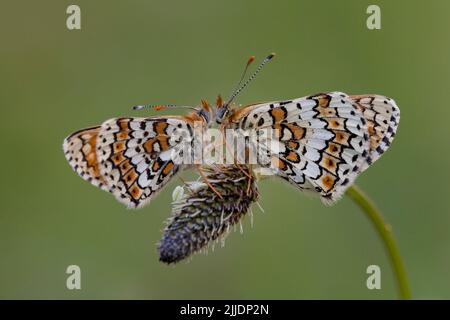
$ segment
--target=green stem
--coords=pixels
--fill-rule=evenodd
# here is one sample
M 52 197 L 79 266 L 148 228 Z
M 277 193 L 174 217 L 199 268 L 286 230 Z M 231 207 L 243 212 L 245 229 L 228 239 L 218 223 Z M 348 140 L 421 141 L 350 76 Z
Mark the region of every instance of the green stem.
M 391 262 L 395 272 L 401 298 L 406 300 L 411 298 L 408 280 L 404 265 L 401 257 L 400 252 L 394 237 L 391 226 L 385 223 L 382 215 L 365 193 L 356 186 L 351 186 L 347 191 L 347 193 L 359 206 L 363 210 L 374 225 L 386 248 Z

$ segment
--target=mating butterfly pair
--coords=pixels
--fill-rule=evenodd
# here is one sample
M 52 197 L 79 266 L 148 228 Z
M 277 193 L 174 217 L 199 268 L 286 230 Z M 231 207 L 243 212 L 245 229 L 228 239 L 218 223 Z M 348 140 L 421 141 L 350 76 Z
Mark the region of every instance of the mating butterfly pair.
M 84 179 L 109 192 L 129 207 L 138 208 L 148 203 L 177 172 L 192 166 L 181 164 L 173 159 L 180 156 L 182 143 L 192 143 L 192 139 L 180 139 L 176 133 L 179 129 L 193 136 L 195 123 L 201 123 L 201 130 L 206 130 L 216 122 L 221 124 L 222 129 L 239 129 L 243 132 L 269 128 L 277 132 L 278 146 L 276 153 L 269 145 L 264 146 L 270 157 L 270 164 L 265 168 L 303 190 L 320 195 L 324 203 L 332 203 L 341 197 L 357 176 L 382 155 L 389 147 L 394 137 L 399 122 L 400 112 L 394 100 L 380 95 L 365 95 L 351 96 L 338 92 L 325 93 L 289 100 L 256 104 L 243 107 L 232 107 L 231 102 L 273 56 L 269 55 L 246 82 L 240 86 L 248 66 L 254 58 L 249 60 L 237 88 L 226 103 L 219 96 L 215 109 L 205 101 L 190 114 L 182 116 L 157 116 L 141 118 L 116 118 L 108 120 L 99 126 L 77 131 L 65 139 L 63 147 L 67 159 L 72 168 Z M 250 141 L 250 143 L 261 143 L 261 141 Z M 156 109 L 169 106 L 155 106 Z

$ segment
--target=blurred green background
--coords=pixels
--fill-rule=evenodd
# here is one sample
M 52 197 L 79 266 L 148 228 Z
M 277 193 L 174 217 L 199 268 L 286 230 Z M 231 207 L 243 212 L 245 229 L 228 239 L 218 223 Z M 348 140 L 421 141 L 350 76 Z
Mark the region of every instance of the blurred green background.
M 447 100 L 450 82 L 449 1 L 317 1 L 138 1 L 3 1 L 0 5 L 1 194 L 0 217 L 0 298 L 175 299 L 249 299 L 254 298 L 285 299 L 395 299 L 397 295 L 393 274 L 381 242 L 365 215 L 347 198 L 330 208 L 278 180 L 261 181 L 261 201 L 265 214 L 255 208 L 254 228 L 246 218 L 243 235 L 236 231 L 229 236 L 224 247 L 173 266 L 159 263 L 156 248 L 164 221 L 170 213 L 171 191 L 180 182 L 176 178 L 150 205 L 137 212 L 128 211 L 110 195 L 91 186 L 75 175 L 66 162 L 61 147 L 64 137 L 77 129 L 97 124 L 115 116 L 142 116 L 150 111 L 131 111 L 130 106 L 141 103 L 198 104 L 201 97 L 212 100 L 220 92 L 226 96 L 231 91 L 248 56 L 254 54 L 261 60 L 269 52 L 277 52 L 277 57 L 238 99 L 237 103 L 293 98 L 324 91 L 339 90 L 350 94 L 379 93 L 395 98 L 402 112 L 398 134 L 389 152 L 356 181 L 375 201 L 393 227 L 407 268 L 414 299 L 450 298 L 450 231 L 449 198 L 450 164 L 449 131 L 450 108 Z M 69 32 L 66 27 L 66 7 L 73 2 L 81 7 L 82 30 Z M 82 290 L 69 291 L 66 287 L 66 267 L 72 264 L 80 265 L 82 273 Z M 382 30 L 371 31 L 366 28 L 366 9 L 371 3 L 381 6 Z M 372 264 L 380 265 L 382 274 L 382 290 L 366 289 L 366 267 Z

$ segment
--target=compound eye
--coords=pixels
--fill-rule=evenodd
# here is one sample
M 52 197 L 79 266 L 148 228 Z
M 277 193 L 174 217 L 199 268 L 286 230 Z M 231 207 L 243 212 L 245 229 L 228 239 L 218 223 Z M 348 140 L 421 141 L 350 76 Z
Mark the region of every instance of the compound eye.
M 210 121 L 210 113 L 202 109 L 202 110 L 199 111 L 199 115 L 203 117 L 206 121 L 208 124 Z
M 228 112 L 228 108 L 227 107 L 223 107 L 219 109 L 218 109 L 217 113 L 216 120 L 217 123 L 221 123 L 226 116 Z

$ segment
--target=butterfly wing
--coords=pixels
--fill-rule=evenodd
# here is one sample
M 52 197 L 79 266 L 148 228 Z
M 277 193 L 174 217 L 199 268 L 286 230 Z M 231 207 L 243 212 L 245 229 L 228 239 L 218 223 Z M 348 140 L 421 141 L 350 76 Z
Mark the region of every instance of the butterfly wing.
M 64 150 L 71 166 L 76 171 L 85 179 L 107 191 L 111 192 L 119 201 L 132 208 L 142 207 L 156 195 L 175 173 L 184 167 L 181 163 L 180 158 L 189 148 L 193 131 L 192 124 L 188 118 L 179 116 L 171 117 L 133 118 L 116 118 L 105 121 L 100 127 L 81 131 L 68 137 L 64 143 Z M 83 159 L 81 152 L 87 143 L 95 163 L 95 176 L 84 168 L 90 168 L 78 159 Z M 88 134 L 93 137 L 88 141 Z
M 78 175 L 92 184 L 104 190 L 109 191 L 104 180 L 100 173 L 100 169 L 98 163 L 96 149 L 97 138 L 100 130 L 100 126 L 84 129 L 73 133 L 64 140 L 63 149 L 67 160 L 72 168 Z
M 368 165 L 377 160 L 389 147 L 395 136 L 400 119 L 400 111 L 394 100 L 384 96 L 367 94 L 369 95 L 364 95 L 350 96 L 349 98 L 355 103 L 357 108 L 362 112 L 364 117 L 368 123 L 368 130 L 370 141 L 369 147 L 370 157 L 370 161 L 366 164 Z
M 383 113 L 381 104 L 377 100 L 376 107 L 367 102 L 367 96 L 350 97 L 344 93 L 334 92 L 319 94 L 292 100 L 255 105 L 240 109 L 231 114 L 228 120 L 228 126 L 232 128 L 239 128 L 243 130 L 258 130 L 268 128 L 274 129 L 278 142 L 278 152 L 273 152 L 270 145 L 263 146 L 271 155 L 271 167 L 276 174 L 303 190 L 318 192 L 322 197 L 323 201 L 327 203 L 333 202 L 340 198 L 347 188 L 354 180 L 372 161 L 378 157 L 382 148 L 387 149 L 386 139 L 391 139 L 392 135 L 388 137 L 371 134 L 369 130 L 372 123 L 379 125 L 377 120 L 366 120 L 367 113 L 374 112 Z M 386 105 L 382 99 L 384 108 L 391 108 L 395 106 L 395 114 L 399 113 L 392 99 Z M 391 131 L 395 132 L 398 121 L 390 121 Z M 381 144 L 375 145 L 373 140 L 380 138 Z M 262 143 L 253 139 L 253 143 Z M 382 132 L 374 127 L 375 132 Z M 390 131 L 387 126 L 386 132 Z

